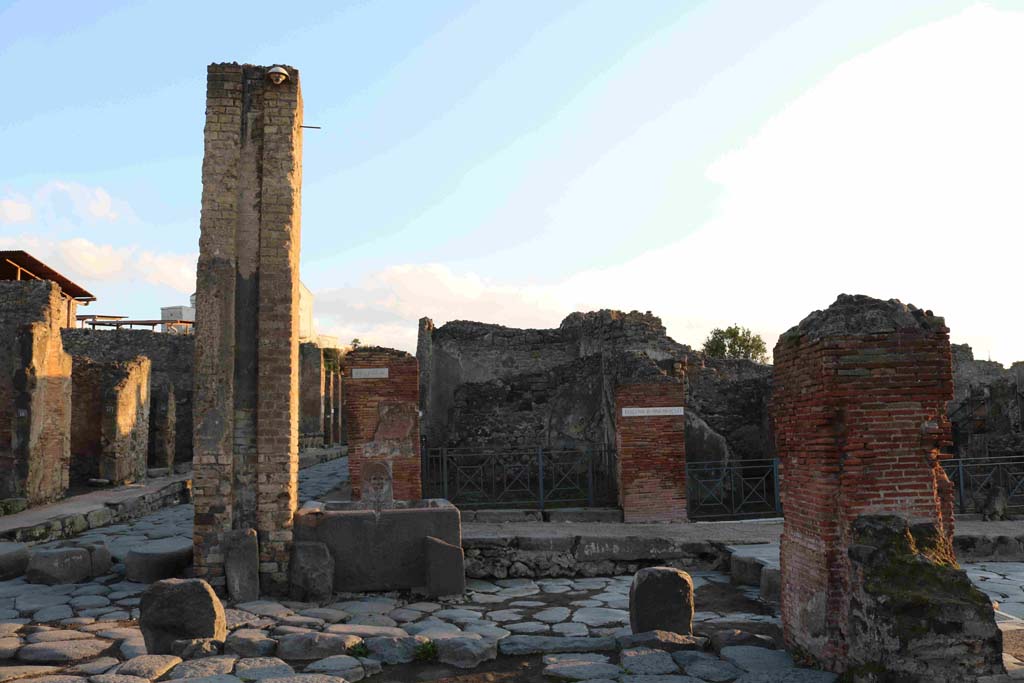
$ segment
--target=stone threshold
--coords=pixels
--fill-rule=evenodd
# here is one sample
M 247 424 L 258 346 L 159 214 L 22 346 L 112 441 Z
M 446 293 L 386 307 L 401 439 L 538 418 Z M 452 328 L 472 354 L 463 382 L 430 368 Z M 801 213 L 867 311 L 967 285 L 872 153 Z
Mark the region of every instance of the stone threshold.
M 131 521 L 166 507 L 192 502 L 192 472 L 147 479 L 145 483 L 132 484 L 116 487 L 99 489 L 13 514 L 0 517 L 0 541 L 11 541 L 32 544 L 71 538 L 92 529 Z M 300 453 L 299 468 L 303 469 L 343 457 L 348 449 L 311 449 Z

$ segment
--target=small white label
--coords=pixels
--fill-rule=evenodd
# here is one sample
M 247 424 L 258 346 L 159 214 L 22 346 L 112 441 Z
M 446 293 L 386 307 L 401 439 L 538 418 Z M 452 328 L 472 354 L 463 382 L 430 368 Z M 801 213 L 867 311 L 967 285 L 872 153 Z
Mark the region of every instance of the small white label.
M 624 407 L 622 410 L 622 417 L 668 416 L 684 415 L 684 408 L 681 406 L 673 407 Z
M 389 369 L 385 367 L 383 368 L 353 368 L 352 373 L 352 379 L 385 379 L 389 377 Z

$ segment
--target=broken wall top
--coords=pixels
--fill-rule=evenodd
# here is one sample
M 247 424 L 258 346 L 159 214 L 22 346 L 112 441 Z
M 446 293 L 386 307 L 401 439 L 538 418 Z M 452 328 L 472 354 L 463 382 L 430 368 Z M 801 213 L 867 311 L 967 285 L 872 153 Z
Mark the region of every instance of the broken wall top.
M 52 316 L 61 312 L 63 305 L 61 289 L 56 283 L 50 281 L 28 280 L 1 280 L 0 285 L 0 325 L 12 325 L 39 322 L 53 323 Z
M 949 333 L 943 318 L 909 304 L 904 304 L 895 298 L 885 301 L 866 296 L 841 294 L 829 308 L 812 312 L 797 325 L 780 335 L 779 344 L 793 344 L 802 341 L 817 341 L 834 337 L 850 337 L 900 333 L 922 334 Z

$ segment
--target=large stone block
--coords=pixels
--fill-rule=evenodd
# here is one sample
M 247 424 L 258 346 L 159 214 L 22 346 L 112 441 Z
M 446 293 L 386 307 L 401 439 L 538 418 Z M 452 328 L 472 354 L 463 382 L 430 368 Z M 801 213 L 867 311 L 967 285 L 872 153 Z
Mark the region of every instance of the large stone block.
M 652 631 L 665 631 L 692 636 L 693 630 L 692 624 L 694 611 L 692 578 L 686 572 L 670 567 L 651 567 L 637 571 L 630 588 L 630 626 L 634 634 Z
M 426 556 L 426 586 L 427 594 L 433 596 L 445 596 L 462 595 L 466 587 L 463 549 L 458 546 L 433 537 L 428 537 L 424 540 Z
M 335 562 L 326 544 L 318 542 L 298 541 L 293 543 L 291 562 L 289 566 L 290 578 L 290 594 L 292 599 L 321 602 L 328 600 L 334 592 Z
M 126 575 L 129 580 L 145 583 L 149 583 L 178 576 L 182 571 L 192 563 L 193 555 L 193 543 L 187 539 L 173 537 L 144 543 L 130 550 L 125 559 Z
M 26 545 L 21 543 L 7 542 L 0 542 L 0 581 L 7 580 L 20 576 L 25 573 L 29 560 L 29 551 Z
M 259 571 L 259 549 L 256 529 L 244 529 L 227 532 L 224 539 L 225 553 L 225 572 L 228 597 L 236 603 L 258 601 L 260 594 Z
M 225 615 L 220 601 L 208 583 L 199 579 L 166 579 L 153 584 L 141 595 L 139 625 L 146 643 L 146 649 L 149 654 L 173 654 L 174 641 L 207 638 L 223 641 L 227 634 Z
M 37 583 L 51 585 L 77 583 L 87 580 L 91 575 L 92 564 L 89 549 L 76 547 L 67 547 L 63 548 L 39 549 L 32 551 L 26 570 L 26 577 L 29 583 Z

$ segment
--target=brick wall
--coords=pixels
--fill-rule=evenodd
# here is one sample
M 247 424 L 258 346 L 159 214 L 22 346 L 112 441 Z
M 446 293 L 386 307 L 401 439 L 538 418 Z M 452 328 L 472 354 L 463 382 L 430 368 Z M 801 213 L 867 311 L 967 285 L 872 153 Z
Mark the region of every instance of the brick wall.
M 324 416 L 325 380 L 324 350 L 313 342 L 300 343 L 299 362 L 299 404 L 300 408 L 299 431 L 303 434 L 319 433 L 323 431 Z
M 387 462 L 391 469 L 394 500 L 416 500 L 422 498 L 418 405 L 418 366 L 416 358 L 404 352 L 384 348 L 370 347 L 357 349 L 347 355 L 344 373 L 343 415 L 347 424 L 349 452 L 349 468 L 353 499 L 361 498 L 362 468 L 370 459 Z M 388 378 L 358 378 L 361 370 L 387 368 Z
M 640 408 L 680 407 L 684 405 L 685 389 L 683 384 L 666 378 L 666 381 L 621 385 L 615 391 L 616 436 L 618 456 L 619 499 L 625 522 L 683 521 L 687 519 L 686 494 L 685 415 L 624 416 L 623 408 Z
M 1 281 L 0 287 L 0 366 L 8 370 L 0 373 L 0 498 L 26 498 L 31 506 L 62 498 L 68 487 L 69 479 L 71 399 L 71 358 L 63 349 L 60 332 L 67 319 L 68 304 L 56 283 L 41 281 Z
M 841 671 L 846 655 L 849 605 L 850 567 L 847 552 L 851 524 L 859 514 L 896 512 L 910 519 L 933 521 L 951 543 L 953 531 L 952 489 L 938 462 L 950 444 L 950 429 L 944 408 L 952 396 L 952 373 L 948 332 L 943 319 L 896 302 L 842 295 L 828 310 L 816 312 L 781 337 L 774 351 L 774 391 L 771 408 L 781 469 L 785 522 L 781 548 L 783 625 L 787 642 L 815 656 L 828 668 Z
M 291 78 L 277 86 L 268 81 L 267 67 L 216 63 L 208 68 L 200 249 L 197 277 L 194 431 L 195 573 L 218 587 L 224 586 L 222 534 L 231 529 L 254 528 L 258 531 L 261 585 L 264 592 L 282 591 L 286 584 L 293 515 L 296 507 L 298 420 L 298 324 L 302 103 L 297 70 L 286 66 Z

